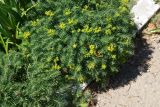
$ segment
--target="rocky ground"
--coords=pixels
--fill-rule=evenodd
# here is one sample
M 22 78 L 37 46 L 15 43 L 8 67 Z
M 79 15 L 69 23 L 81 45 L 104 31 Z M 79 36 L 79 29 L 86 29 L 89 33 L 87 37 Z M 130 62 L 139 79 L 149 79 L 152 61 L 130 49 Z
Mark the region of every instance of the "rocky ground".
M 160 35 L 156 34 L 152 35 L 143 35 L 139 37 L 138 38 L 136 42 L 137 47 L 135 53 L 136 53 L 134 57 L 126 64 L 122 67 L 120 73 L 111 79 L 110 82 L 108 89 L 106 91 L 102 91 L 98 93 L 97 98 L 98 100 L 97 107 L 160 107 Z

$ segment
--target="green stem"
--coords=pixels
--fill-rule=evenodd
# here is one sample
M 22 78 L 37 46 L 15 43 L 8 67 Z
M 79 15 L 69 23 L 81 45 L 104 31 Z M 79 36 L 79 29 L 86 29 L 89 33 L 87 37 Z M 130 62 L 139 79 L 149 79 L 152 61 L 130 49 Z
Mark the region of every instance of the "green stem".
M 152 33 L 160 33 L 160 28 L 157 28 L 150 31 Z
M 8 38 L 6 43 L 6 45 L 3 39 L 2 35 L 0 35 L 0 40 L 4 49 L 5 49 L 6 54 L 8 54 Z
M 36 6 L 38 5 L 38 1 L 37 3 L 33 5 L 29 8 L 26 10 L 22 12 L 21 17 L 25 16 L 29 10 L 30 10 Z

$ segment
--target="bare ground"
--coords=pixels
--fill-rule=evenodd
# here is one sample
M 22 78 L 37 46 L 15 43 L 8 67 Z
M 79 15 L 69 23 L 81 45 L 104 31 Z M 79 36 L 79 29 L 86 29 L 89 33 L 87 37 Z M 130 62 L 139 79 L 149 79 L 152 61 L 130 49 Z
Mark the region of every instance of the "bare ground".
M 146 35 L 144 36 L 140 36 L 136 41 L 137 46 L 136 47 L 135 55 L 128 63 L 123 66 L 122 67 L 119 73 L 119 74 L 114 77 L 111 78 L 109 86 L 106 91 L 102 91 L 98 93 L 97 97 L 98 101 L 97 103 L 97 107 L 160 107 L 160 35 Z

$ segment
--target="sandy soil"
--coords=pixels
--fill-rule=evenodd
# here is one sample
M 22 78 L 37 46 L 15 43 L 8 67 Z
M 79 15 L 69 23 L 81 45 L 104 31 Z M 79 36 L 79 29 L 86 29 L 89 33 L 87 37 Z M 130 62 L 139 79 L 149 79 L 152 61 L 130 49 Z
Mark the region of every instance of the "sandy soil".
M 160 35 L 147 35 L 140 37 L 137 41 L 137 47 L 135 52 L 136 54 L 128 63 L 123 66 L 122 67 L 120 73 L 114 77 L 111 78 L 108 90 L 98 93 L 97 98 L 98 100 L 97 107 L 160 107 Z

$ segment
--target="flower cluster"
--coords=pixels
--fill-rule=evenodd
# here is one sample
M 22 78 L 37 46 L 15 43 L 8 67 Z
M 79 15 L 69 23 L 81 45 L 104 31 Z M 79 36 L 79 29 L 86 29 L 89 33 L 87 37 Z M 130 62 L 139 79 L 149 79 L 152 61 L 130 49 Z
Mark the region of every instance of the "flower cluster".
M 58 65 L 59 58 L 57 56 L 54 60 L 54 65 L 51 67 L 56 70 L 60 70 L 61 67 Z
M 30 38 L 28 37 L 31 35 L 30 32 L 26 31 L 28 32 L 24 32 L 24 37 L 23 35 L 24 39 Z
M 47 12 L 46 10 L 45 15 L 50 16 L 50 17 L 54 15 L 54 13 L 50 10 L 48 11 Z
M 71 14 L 71 10 L 68 8 L 64 10 L 63 13 L 63 14 L 67 16 Z
M 52 9 L 45 11 L 44 12 L 47 17 L 42 21 L 38 21 L 42 19 L 36 19 L 35 21 L 31 21 L 31 26 L 36 27 L 43 25 L 45 25 L 43 29 L 49 36 L 53 38 L 52 42 L 52 48 L 46 50 L 54 49 L 54 54 L 60 57 L 55 56 L 54 63 L 51 67 L 55 70 L 61 70 L 65 69 L 72 74 L 70 78 L 73 79 L 72 75 L 82 75 L 85 70 L 86 74 L 91 75 L 91 78 L 94 79 L 98 78 L 97 76 L 101 76 L 107 76 L 108 74 L 101 73 L 101 70 L 108 72 L 112 70 L 112 66 L 117 66 L 115 65 L 120 63 L 123 58 L 124 61 L 124 54 L 130 56 L 128 51 L 132 50 L 130 29 L 134 26 L 129 24 L 133 22 L 127 18 L 129 17 L 129 12 L 127 6 L 128 0 L 119 0 L 119 5 L 112 5 L 107 2 L 100 2 L 95 4 L 95 10 L 90 4 L 90 2 L 82 7 L 73 2 L 74 6 L 66 7 L 62 6 L 63 2 L 56 6 L 63 7 L 59 9 L 52 7 L 52 5 L 56 5 L 52 2 L 51 3 Z M 94 71 L 98 72 L 95 77 L 91 72 L 87 73 L 87 70 Z M 104 10 L 110 9 L 111 6 L 114 11 L 115 12 L 111 13 Z M 25 33 L 25 38 L 29 37 L 29 33 Z M 82 72 L 77 74 L 74 71 Z M 128 35 L 128 37 L 122 36 L 124 35 Z M 127 52 L 122 49 L 127 49 Z M 125 18 L 124 16 L 125 13 Z M 40 37 L 43 38 L 45 37 Z M 82 70 L 84 71 L 79 71 Z

